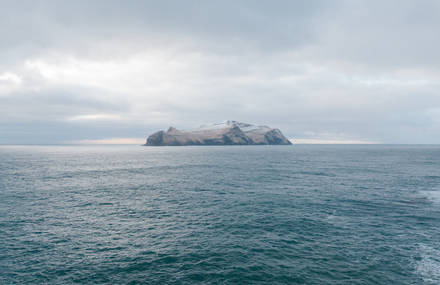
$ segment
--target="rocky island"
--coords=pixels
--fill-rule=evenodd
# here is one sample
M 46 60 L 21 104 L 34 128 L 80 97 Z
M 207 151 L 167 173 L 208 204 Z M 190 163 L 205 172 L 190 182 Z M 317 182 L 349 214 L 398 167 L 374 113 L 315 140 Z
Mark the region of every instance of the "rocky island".
M 171 127 L 166 131 L 159 131 L 149 136 L 146 142 L 145 146 L 174 146 L 197 145 L 291 145 L 292 143 L 283 135 L 279 129 L 274 129 L 267 126 L 258 126 L 229 120 L 225 122 L 211 125 L 205 125 L 193 130 L 181 130 Z

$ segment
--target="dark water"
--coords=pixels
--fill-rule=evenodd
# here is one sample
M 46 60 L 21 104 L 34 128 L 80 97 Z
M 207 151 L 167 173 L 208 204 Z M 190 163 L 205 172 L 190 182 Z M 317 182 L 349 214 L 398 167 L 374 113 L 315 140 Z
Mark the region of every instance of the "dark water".
M 78 146 L 0 146 L 0 284 L 78 283 L 149 284 L 245 284 L 252 283 L 287 284 L 440 284 L 440 146 L 296 146 L 202 147 Z

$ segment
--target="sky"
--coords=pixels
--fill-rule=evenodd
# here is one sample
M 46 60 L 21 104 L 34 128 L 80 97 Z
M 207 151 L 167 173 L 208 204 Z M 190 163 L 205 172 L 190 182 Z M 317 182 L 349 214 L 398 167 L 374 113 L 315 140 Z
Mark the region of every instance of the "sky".
M 203 124 L 234 120 L 279 128 L 288 138 L 305 143 L 440 143 L 440 1 L 433 0 L 409 1 L 404 0 L 278 1 L 110 1 L 54 1 L 0 1 L 0 144 L 117 143 L 139 143 L 155 131 L 173 126 L 179 129 L 190 129 Z

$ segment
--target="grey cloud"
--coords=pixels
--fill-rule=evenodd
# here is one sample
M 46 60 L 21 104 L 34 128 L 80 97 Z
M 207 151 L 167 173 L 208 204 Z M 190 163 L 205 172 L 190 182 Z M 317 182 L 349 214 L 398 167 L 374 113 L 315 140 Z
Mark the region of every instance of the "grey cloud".
M 384 66 L 395 68 L 419 66 L 438 69 L 440 62 L 436 52 L 440 46 L 440 40 L 438 34 L 440 2 L 435 0 L 419 1 L 403 1 L 394 0 L 390 1 L 345 1 L 338 11 L 332 11 L 331 15 L 327 14 L 318 32 L 320 33 L 318 45 L 312 56 L 331 61 L 347 61 L 351 63 L 365 65 L 374 70 Z
M 59 1 L 40 1 L 16 1 L 3 3 L 0 12 L 0 31 L 3 39 L 0 47 L 12 54 L 16 52 L 43 52 L 54 49 L 61 48 L 74 53 L 80 52 L 85 53 L 90 52 L 97 56 L 90 47 L 101 41 L 106 43 L 126 41 L 142 43 L 143 47 L 162 40 L 165 44 L 171 41 L 188 41 L 198 40 L 196 46 L 222 49 L 233 53 L 239 51 L 233 46 L 246 47 L 265 47 L 269 50 L 306 44 L 312 37 L 310 24 L 319 17 L 319 13 L 327 6 L 325 1 L 278 1 L 275 6 L 271 1 L 223 1 L 219 2 L 209 1 L 66 1 L 61 4 Z
M 44 124 L 51 121 L 62 121 L 69 117 L 77 115 L 83 115 L 92 113 L 127 113 L 129 107 L 123 102 L 112 103 L 96 99 L 91 96 L 103 91 L 97 90 L 83 90 L 79 88 L 63 86 L 63 88 L 40 91 L 14 92 L 4 97 L 0 97 L 0 124 L 8 124 L 16 122 L 22 123 L 40 121 Z

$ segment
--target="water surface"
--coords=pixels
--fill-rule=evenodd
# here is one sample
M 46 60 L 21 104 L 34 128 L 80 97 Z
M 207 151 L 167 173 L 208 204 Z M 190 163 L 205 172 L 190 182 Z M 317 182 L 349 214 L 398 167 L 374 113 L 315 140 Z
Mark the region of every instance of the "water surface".
M 294 145 L 288 146 L 156 147 L 124 146 L 0 146 L 0 283 L 57 284 L 81 283 L 222 284 L 241 284 L 256 283 L 281 284 L 440 284 L 440 146 L 335 145 L 331 146 Z

